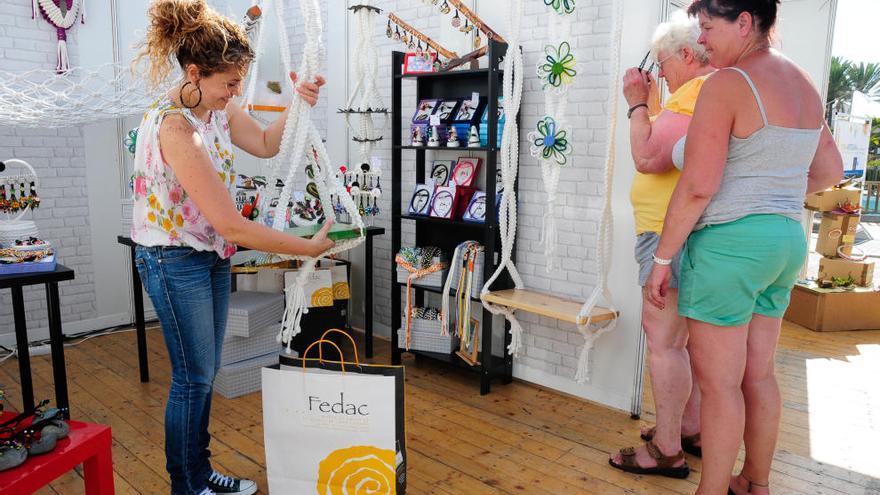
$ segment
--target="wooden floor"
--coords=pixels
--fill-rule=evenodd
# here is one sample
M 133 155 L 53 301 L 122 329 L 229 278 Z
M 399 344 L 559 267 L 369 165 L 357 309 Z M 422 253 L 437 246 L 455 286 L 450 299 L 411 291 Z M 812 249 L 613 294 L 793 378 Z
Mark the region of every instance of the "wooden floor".
M 627 414 L 519 382 L 494 388 L 491 395 L 480 397 L 473 375 L 428 362 L 408 360 L 406 397 L 409 474 L 409 494 L 468 495 L 499 494 L 691 494 L 695 489 L 701 466 L 699 459 L 687 459 L 694 471 L 689 480 L 634 476 L 614 470 L 606 464 L 609 452 L 638 441 L 638 423 Z M 815 333 L 787 323 L 781 342 L 778 362 L 784 405 L 780 442 L 771 481 L 775 494 L 880 494 L 880 332 Z M 163 451 L 163 412 L 169 380 L 169 366 L 159 330 L 149 330 L 151 383 L 140 384 L 133 332 L 96 338 L 66 350 L 73 418 L 112 425 L 117 494 L 163 494 L 169 491 Z M 255 479 L 266 488 L 259 393 L 232 400 L 215 397 L 212 421 L 214 463 L 219 470 Z M 11 359 L 0 365 L 0 388 L 6 389 L 13 408 L 21 408 L 17 361 Z M 37 398 L 53 397 L 49 356 L 33 358 Z M 61 478 L 40 493 L 83 494 L 81 474 L 73 472 Z M 388 344 L 378 341 L 379 361 L 387 362 Z M 647 410 L 641 421 L 650 422 L 652 414 Z M 650 391 L 646 392 L 646 409 L 650 409 Z

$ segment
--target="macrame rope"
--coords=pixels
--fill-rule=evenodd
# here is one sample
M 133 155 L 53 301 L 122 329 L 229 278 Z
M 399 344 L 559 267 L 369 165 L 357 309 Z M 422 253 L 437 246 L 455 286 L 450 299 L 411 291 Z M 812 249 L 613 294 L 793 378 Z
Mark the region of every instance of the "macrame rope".
M 315 258 L 297 256 L 279 255 L 283 258 L 305 260 L 293 284 L 286 288 L 286 307 L 278 340 L 287 346 L 287 353 L 291 352 L 292 338 L 301 332 L 301 318 L 308 310 L 303 288 L 314 271 L 318 259 L 357 247 L 364 240 L 363 221 L 351 196 L 346 194 L 335 174 L 330 173 L 330 161 L 320 135 L 311 118 L 311 107 L 301 98 L 294 96 L 283 131 L 279 153 L 270 163 L 270 188 L 281 178 L 282 166 L 287 166 L 287 172 L 283 180 L 284 186 L 279 196 L 272 227 L 278 230 L 284 230 L 286 226 L 286 213 L 293 191 L 297 170 L 304 159 L 312 162 L 315 175 L 314 179 L 326 218 L 334 221 L 336 217 L 329 198 L 334 195 L 338 198 L 361 235 L 355 239 L 338 241 L 334 247 Z M 319 0 L 299 0 L 305 34 L 302 60 L 298 72 L 298 81 L 311 81 L 318 73 L 319 65 L 324 49 L 322 38 L 323 29 Z M 284 7 L 281 1 L 275 3 L 276 17 L 279 21 L 280 50 L 285 72 L 290 72 L 292 65 L 287 30 L 284 24 Z
M 356 83 L 354 90 L 350 96 L 346 106 L 346 110 L 354 109 L 363 112 L 370 110 L 381 110 L 383 106 L 377 87 L 378 65 L 378 52 L 374 42 L 373 31 L 374 22 L 378 14 L 374 9 L 365 7 L 356 9 L 355 13 L 358 30 L 357 34 L 358 38 L 354 51 L 353 65 Z M 346 123 L 358 140 L 361 163 L 369 163 L 371 157 L 380 136 L 376 131 L 376 126 L 373 113 L 345 113 Z
M 557 214 L 556 210 L 558 186 L 561 173 L 561 166 L 553 159 L 539 157 L 541 168 L 544 189 L 547 197 L 542 223 L 540 243 L 544 246 L 544 254 L 547 273 L 556 268 L 558 241 Z M 559 129 L 567 130 L 568 139 L 571 140 L 571 131 L 566 127 L 567 120 L 568 84 L 561 84 L 557 86 L 547 86 L 544 91 L 545 103 L 545 115 L 552 117 Z M 550 46 L 558 46 L 569 39 L 571 32 L 571 13 L 565 14 L 551 14 L 548 24 L 548 40 L 553 40 Z M 538 71 L 541 76 L 541 66 L 547 63 L 546 59 L 540 59 L 538 63 Z M 535 139 L 530 133 L 530 140 Z
M 613 23 L 611 54 L 612 67 L 609 84 L 612 96 L 607 113 L 608 119 L 606 127 L 609 133 L 605 154 L 604 189 L 604 200 L 598 234 L 597 257 L 599 274 L 596 288 L 579 311 L 578 321 L 586 320 L 584 325 L 578 325 L 578 329 L 585 339 L 585 344 L 580 354 L 577 373 L 575 378 L 578 383 L 584 383 L 590 379 L 590 353 L 597 339 L 602 335 L 613 330 L 616 326 L 618 318 L 612 318 L 604 327 L 598 328 L 591 327 L 591 313 L 603 297 L 607 307 L 611 312 L 617 312 L 612 300 L 608 284 L 608 276 L 612 261 L 613 229 L 613 219 L 611 199 L 615 158 L 617 117 L 620 91 L 618 90 L 621 78 L 620 53 L 622 38 L 623 16 L 623 2 L 617 2 Z
M 518 169 L 519 147 L 519 133 L 515 116 L 519 113 L 523 87 L 522 54 L 520 44 L 520 29 L 523 11 L 523 0 L 512 0 L 508 9 L 508 43 L 507 52 L 504 58 L 503 97 L 505 112 L 509 117 L 505 121 L 500 153 L 502 178 L 504 189 L 498 211 L 502 254 L 498 267 L 482 288 L 481 293 L 481 300 L 485 309 L 494 315 L 503 315 L 511 324 L 511 342 L 507 350 L 512 356 L 518 356 L 522 346 L 522 329 L 511 308 L 490 303 L 485 298 L 491 286 L 504 270 L 508 270 L 516 288 L 520 289 L 524 286 L 521 277 L 512 261 L 512 253 L 516 237 L 517 217 L 517 207 L 515 185 Z

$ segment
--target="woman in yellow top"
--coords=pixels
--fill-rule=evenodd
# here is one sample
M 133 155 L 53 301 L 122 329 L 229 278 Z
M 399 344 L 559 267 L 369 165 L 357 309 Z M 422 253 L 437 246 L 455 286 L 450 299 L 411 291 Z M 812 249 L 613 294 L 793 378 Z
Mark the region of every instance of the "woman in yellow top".
M 639 285 L 644 288 L 652 267 L 652 255 L 656 248 L 669 201 L 680 175 L 672 160 L 672 149 L 676 142 L 686 134 L 703 81 L 713 71 L 704 48 L 697 43 L 700 33 L 697 23 L 682 12 L 656 29 L 652 44 L 652 54 L 659 68 L 659 77 L 665 79 L 671 95 L 662 107 L 653 112 L 649 108 L 649 100 L 657 101 L 655 82 L 649 71 L 629 68 L 624 79 L 624 94 L 629 105 L 631 151 L 637 172 L 631 188 L 631 200 L 634 210 L 637 238 L 635 256 L 640 266 Z M 681 449 L 700 456 L 699 388 L 691 387 L 693 382 L 686 344 L 688 339 L 687 329 L 674 304 L 668 304 L 664 310 L 643 302 L 642 326 L 647 338 L 650 371 L 657 421 L 656 427 L 642 430 L 642 437 L 649 442 L 644 447 L 623 449 L 609 460 L 611 465 L 629 472 L 644 474 L 657 474 L 682 478 L 688 476 L 689 469 Z M 673 278 L 667 298 L 676 299 L 678 265 L 676 256 Z

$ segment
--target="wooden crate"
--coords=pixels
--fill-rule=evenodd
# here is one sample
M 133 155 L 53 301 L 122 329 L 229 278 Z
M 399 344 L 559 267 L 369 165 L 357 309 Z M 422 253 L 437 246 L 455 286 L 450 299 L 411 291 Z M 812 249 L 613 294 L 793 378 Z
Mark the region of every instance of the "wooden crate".
M 843 291 L 839 289 L 820 289 L 814 286 L 795 285 L 791 297 L 791 303 L 784 317 L 785 319 L 815 331 L 871 330 L 880 328 L 880 293 L 872 288 L 859 288 L 849 291 Z

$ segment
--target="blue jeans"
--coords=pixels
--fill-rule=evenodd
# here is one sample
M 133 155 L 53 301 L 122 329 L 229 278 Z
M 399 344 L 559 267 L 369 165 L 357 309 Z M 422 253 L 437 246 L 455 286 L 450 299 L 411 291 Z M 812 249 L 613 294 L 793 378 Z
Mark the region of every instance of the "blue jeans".
M 219 366 L 227 319 L 231 280 L 229 260 L 223 260 L 216 253 L 199 251 L 186 247 L 149 247 L 137 246 L 135 261 L 143 284 L 152 301 L 161 324 L 172 367 L 172 380 L 165 415 L 165 437 L 166 467 L 170 475 L 173 494 L 198 494 L 204 489 L 211 473 L 208 426 L 210 414 L 213 382 Z

